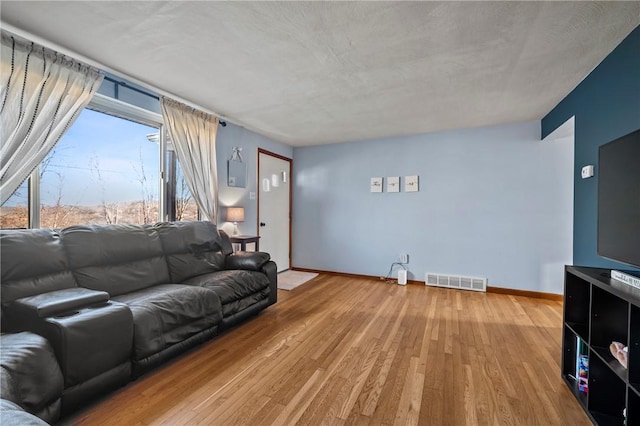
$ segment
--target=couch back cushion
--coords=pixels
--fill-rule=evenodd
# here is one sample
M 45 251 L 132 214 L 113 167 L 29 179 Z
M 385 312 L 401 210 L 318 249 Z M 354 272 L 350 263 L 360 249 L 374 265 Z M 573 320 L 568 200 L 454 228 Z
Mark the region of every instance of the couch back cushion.
M 29 229 L 27 230 L 4 230 L 0 232 L 0 277 L 2 304 L 5 306 L 14 300 L 39 294 L 78 286 L 70 270 L 67 256 L 59 232 L 49 229 Z
M 217 230 L 216 226 L 207 221 L 195 221 L 191 222 L 181 222 L 159 223 L 152 226 L 160 236 L 167 261 L 171 278 L 173 283 L 181 283 L 191 277 L 224 269 L 225 259 L 226 254 L 229 254 L 225 244 Z
M 86 288 L 108 292 L 111 296 L 115 296 L 138 290 L 159 284 L 165 284 L 170 282 L 169 272 L 159 236 L 153 227 L 141 225 L 79 225 L 66 228 L 60 232 L 68 255 L 70 267 L 76 278 L 78 285 Z

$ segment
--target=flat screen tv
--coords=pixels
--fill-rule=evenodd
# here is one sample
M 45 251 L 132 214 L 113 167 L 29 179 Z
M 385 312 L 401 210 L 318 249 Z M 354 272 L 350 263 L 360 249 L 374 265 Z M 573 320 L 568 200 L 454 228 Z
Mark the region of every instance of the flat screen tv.
M 597 247 L 598 255 L 616 261 L 640 268 L 640 129 L 599 147 L 598 179 L 598 230 Z

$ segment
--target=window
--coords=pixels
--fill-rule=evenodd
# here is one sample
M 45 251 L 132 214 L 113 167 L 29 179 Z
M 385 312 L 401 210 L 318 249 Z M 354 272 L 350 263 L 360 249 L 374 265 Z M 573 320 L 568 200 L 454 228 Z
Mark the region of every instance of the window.
M 105 77 L 98 91 L 101 94 L 111 98 L 120 100 L 125 103 L 159 114 L 161 114 L 161 109 L 158 96 L 135 84 L 123 80 L 112 74 L 106 73 Z
M 176 193 L 175 200 L 176 212 L 174 218 L 177 221 L 192 221 L 199 220 L 199 211 L 196 202 L 192 196 L 182 172 L 181 166 L 177 162 L 176 185 Z
M 159 157 L 158 144 L 149 142 L 147 135 L 159 131 L 152 127 L 99 112 L 85 109 L 74 124 L 40 165 L 41 184 L 40 201 L 41 206 L 40 215 L 41 227 L 58 228 L 81 223 L 124 223 L 139 224 L 157 222 L 159 217 L 158 202 Z
M 163 131 L 158 97 L 140 87 L 108 75 L 91 102 L 31 176 L 0 209 L 0 228 L 50 227 L 57 228 L 86 223 L 128 223 L 135 224 L 152 223 L 161 220 L 199 220 L 198 208 L 189 190 L 170 142 L 160 143 L 159 133 Z M 35 192 L 29 196 L 31 188 Z
M 26 228 L 29 226 L 28 221 L 29 214 L 28 207 L 28 181 L 25 181 L 11 197 L 6 202 L 0 209 L 0 229 L 22 228 Z
M 167 211 L 169 220 L 182 221 L 189 221 L 198 220 L 199 217 L 197 205 L 191 194 L 174 150 L 170 141 L 167 145 L 167 153 L 166 157 L 167 169 Z

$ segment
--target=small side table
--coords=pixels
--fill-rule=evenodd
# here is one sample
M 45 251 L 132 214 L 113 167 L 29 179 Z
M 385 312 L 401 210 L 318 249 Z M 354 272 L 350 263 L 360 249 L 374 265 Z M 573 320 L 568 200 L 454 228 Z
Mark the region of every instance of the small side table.
M 229 237 L 231 243 L 240 244 L 241 251 L 246 251 L 246 243 L 255 243 L 255 251 L 259 251 L 259 242 L 260 236 L 238 235 L 234 235 Z

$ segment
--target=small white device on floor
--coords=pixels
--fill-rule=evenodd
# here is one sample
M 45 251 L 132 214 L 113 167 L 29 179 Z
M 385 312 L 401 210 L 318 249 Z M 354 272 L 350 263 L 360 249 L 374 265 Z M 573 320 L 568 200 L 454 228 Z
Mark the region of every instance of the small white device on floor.
M 398 284 L 401 285 L 406 285 L 407 283 L 407 271 L 402 269 L 398 271 Z

